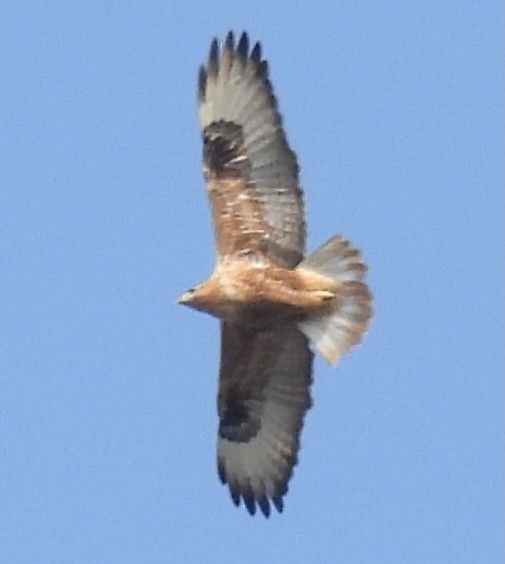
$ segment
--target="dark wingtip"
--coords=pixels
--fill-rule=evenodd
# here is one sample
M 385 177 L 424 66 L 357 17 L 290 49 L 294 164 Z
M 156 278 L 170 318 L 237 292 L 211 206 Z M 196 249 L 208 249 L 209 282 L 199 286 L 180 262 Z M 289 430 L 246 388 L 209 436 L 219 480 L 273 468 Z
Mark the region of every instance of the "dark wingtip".
M 258 74 L 265 79 L 268 78 L 269 71 L 268 68 L 268 63 L 265 59 L 259 63 L 258 68 Z
M 226 50 L 233 51 L 235 43 L 233 31 L 230 30 L 227 35 L 225 40 L 224 49 Z
M 251 490 L 247 490 L 249 491 L 243 492 L 242 497 L 245 505 L 250 515 L 255 515 L 256 511 L 256 504 L 253 492 Z
M 243 32 L 239 40 L 237 47 L 237 52 L 240 57 L 244 60 L 246 60 L 248 56 L 249 48 L 249 38 L 247 32 Z
M 278 512 L 282 513 L 284 508 L 283 493 L 278 494 L 270 499 L 265 494 L 257 498 L 252 490 L 248 490 L 240 492 L 234 491 L 230 489 L 230 495 L 233 502 L 236 507 L 239 507 L 242 501 L 250 516 L 255 516 L 258 507 L 265 518 L 269 518 L 271 514 L 271 503 L 275 507 Z
M 270 517 L 273 505 L 279 513 L 282 513 L 284 508 L 283 497 L 285 493 L 285 488 L 270 499 L 264 494 L 258 496 L 258 498 L 250 487 L 241 491 L 234 489 L 228 483 L 230 496 L 234 505 L 238 508 L 243 503 L 248 513 L 253 517 L 257 512 L 258 507 L 265 518 L 269 518 Z M 223 483 L 227 482 L 224 471 L 219 464 L 218 466 L 219 477 Z
M 209 53 L 208 63 L 207 68 L 207 72 L 209 76 L 216 77 L 218 73 L 219 67 L 219 48 L 218 41 L 215 37 L 212 41 Z
M 219 478 L 222 484 L 224 484 L 227 482 L 225 470 L 224 465 L 220 459 L 218 457 L 217 466 L 217 470 Z
M 251 55 L 251 59 L 256 62 L 259 63 L 261 60 L 262 53 L 260 41 L 256 42 L 252 50 Z
M 267 497 L 265 496 L 264 496 L 257 500 L 257 503 L 261 511 L 266 518 L 269 518 L 271 510 L 270 504 Z
M 207 72 L 204 66 L 202 65 L 199 70 L 198 83 L 198 96 L 201 101 L 205 99 L 206 88 L 207 82 Z
M 284 508 L 283 497 L 281 496 L 277 496 L 273 498 L 272 497 L 272 502 L 276 508 L 279 513 L 282 513 Z
M 240 505 L 241 495 L 236 492 L 230 490 L 230 494 L 233 502 L 236 507 L 237 507 Z
M 244 31 L 241 35 L 237 43 L 235 43 L 235 37 L 234 33 L 231 29 L 227 34 L 222 49 L 222 53 L 229 53 L 232 57 L 234 56 L 245 65 L 248 59 L 256 64 L 260 75 L 266 76 L 269 72 L 265 62 L 261 60 L 262 54 L 262 49 L 259 41 L 255 43 L 250 54 L 249 53 L 250 43 L 248 33 Z M 221 56 L 219 42 L 217 38 L 213 38 L 210 48 L 207 64 L 200 71 L 198 87 L 198 93 L 201 100 L 204 96 L 206 83 L 209 77 L 214 79 L 219 75 L 220 57 Z

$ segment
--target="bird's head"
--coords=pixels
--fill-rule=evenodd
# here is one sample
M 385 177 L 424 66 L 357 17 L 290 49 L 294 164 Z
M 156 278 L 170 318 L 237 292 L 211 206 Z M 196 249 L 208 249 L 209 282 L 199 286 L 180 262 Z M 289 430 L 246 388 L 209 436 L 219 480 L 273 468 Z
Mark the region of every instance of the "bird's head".
M 218 317 L 222 308 L 222 296 L 219 289 L 219 285 L 211 276 L 211 278 L 202 283 L 195 286 L 187 291 L 178 298 L 178 303 L 188 306 L 196 310 L 214 315 Z
M 191 288 L 184 293 L 178 298 L 177 303 L 185 305 L 194 309 L 201 310 L 205 310 L 204 305 L 206 301 L 206 297 L 207 293 L 203 284 L 199 284 Z
M 177 302 L 178 304 L 189 305 L 189 306 L 195 301 L 196 297 L 198 294 L 198 286 L 194 286 L 196 287 L 191 288 L 185 292 L 178 298 Z

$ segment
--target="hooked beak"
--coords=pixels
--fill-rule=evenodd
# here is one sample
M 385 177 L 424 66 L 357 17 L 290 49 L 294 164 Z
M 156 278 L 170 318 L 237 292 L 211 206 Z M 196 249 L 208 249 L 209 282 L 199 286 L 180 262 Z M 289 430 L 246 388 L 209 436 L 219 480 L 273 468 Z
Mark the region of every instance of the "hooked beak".
M 187 293 L 183 293 L 177 300 L 177 304 L 183 304 L 183 305 L 187 303 L 188 301 L 188 297 Z
M 177 299 L 177 303 L 180 304 L 185 305 L 189 304 L 192 300 L 193 295 L 195 291 L 188 291 L 184 293 Z

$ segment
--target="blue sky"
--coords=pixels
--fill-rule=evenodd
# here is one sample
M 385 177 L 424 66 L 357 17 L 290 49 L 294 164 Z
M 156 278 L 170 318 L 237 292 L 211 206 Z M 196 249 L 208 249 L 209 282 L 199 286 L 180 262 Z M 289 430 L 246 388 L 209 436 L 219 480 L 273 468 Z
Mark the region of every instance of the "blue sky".
M 181 562 L 481 562 L 502 561 L 503 317 L 503 16 L 500 2 L 315 2 L 195 2 L 181 2 L 4 2 L 0 24 L 0 272 L 0 556 L 8 563 Z M 214 262 L 210 218 L 202 181 L 195 103 L 196 72 L 214 35 L 223 36 L 231 27 L 263 42 L 290 142 L 299 157 L 307 203 L 310 250 L 340 232 L 361 248 L 369 264 L 376 316 L 365 343 L 333 370 L 318 359 L 315 364 L 314 407 L 306 418 L 300 459 L 282 515 L 254 518 L 232 505 L 215 472 L 215 401 L 219 338 L 217 321 L 174 304 L 178 295 L 207 276 Z

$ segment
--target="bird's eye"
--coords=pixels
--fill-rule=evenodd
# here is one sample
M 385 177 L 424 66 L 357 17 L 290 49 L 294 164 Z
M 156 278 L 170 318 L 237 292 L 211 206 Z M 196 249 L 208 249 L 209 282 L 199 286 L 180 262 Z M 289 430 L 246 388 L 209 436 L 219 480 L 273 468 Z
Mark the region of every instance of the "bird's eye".
M 188 288 L 187 293 L 191 294 L 195 293 L 196 289 L 195 287 L 189 289 Z

